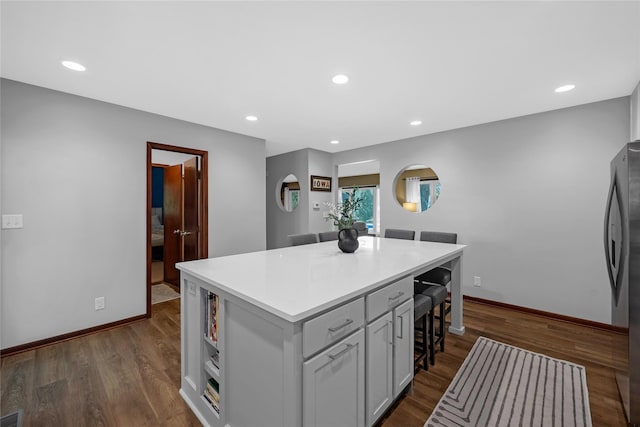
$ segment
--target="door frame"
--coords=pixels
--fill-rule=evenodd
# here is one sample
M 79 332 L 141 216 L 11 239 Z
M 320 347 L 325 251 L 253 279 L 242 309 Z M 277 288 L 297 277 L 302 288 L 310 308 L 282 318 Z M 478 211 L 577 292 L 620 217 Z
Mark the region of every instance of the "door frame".
M 152 190 L 152 150 L 160 150 L 200 156 L 201 160 L 200 181 L 200 196 L 201 204 L 200 206 L 202 222 L 200 232 L 200 239 L 199 239 L 201 258 L 208 258 L 208 152 L 206 151 L 163 144 L 147 141 L 147 208 L 146 221 L 147 225 L 146 236 L 147 268 L 146 288 L 147 300 L 146 317 L 150 319 L 152 306 L 151 301 L 151 270 L 152 258 L 151 235 L 152 226 L 151 222 L 152 202 L 151 198 Z

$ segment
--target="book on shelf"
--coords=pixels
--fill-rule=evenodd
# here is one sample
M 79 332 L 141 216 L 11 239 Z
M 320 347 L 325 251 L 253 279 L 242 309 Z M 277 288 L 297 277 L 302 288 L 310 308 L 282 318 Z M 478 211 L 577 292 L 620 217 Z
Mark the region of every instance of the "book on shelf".
M 219 299 L 217 295 L 213 294 L 214 298 L 212 300 L 212 307 L 210 320 L 211 324 L 211 335 L 210 337 L 215 344 L 218 340 L 218 330 L 217 326 L 218 314 L 218 309 Z
M 214 409 L 218 414 L 220 412 L 219 405 L 219 401 L 214 400 L 205 390 L 204 396 L 205 398 Z
M 209 378 L 207 382 L 207 386 L 206 388 L 212 392 L 212 394 L 217 396 L 219 392 L 219 386 L 217 382 L 213 378 Z
M 216 351 L 211 355 L 211 359 L 213 364 L 216 368 L 219 368 L 219 352 L 218 350 L 214 350 Z
M 217 343 L 218 339 L 218 328 L 217 324 L 219 307 L 219 297 L 215 294 L 211 292 L 207 292 L 207 301 L 205 305 L 205 326 L 204 324 L 205 335 L 215 343 Z
M 205 388 L 204 392 L 204 396 L 214 408 L 219 414 L 219 387 L 217 382 L 213 379 L 209 379 Z
M 205 391 L 205 396 L 211 403 L 216 404 L 216 407 L 219 403 L 219 396 L 215 395 L 208 389 L 206 390 Z

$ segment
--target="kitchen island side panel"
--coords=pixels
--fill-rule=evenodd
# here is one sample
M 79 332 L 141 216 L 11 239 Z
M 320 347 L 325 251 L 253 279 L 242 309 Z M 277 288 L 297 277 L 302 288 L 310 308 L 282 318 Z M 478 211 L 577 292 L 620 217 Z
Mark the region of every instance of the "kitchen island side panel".
M 181 394 L 204 426 L 216 427 L 221 426 L 237 427 L 252 426 L 299 426 L 302 422 L 302 350 L 301 325 L 288 322 L 269 313 L 183 271 L 181 275 L 182 319 L 182 375 Z M 207 292 L 212 292 L 220 298 L 218 329 L 220 413 L 216 416 L 202 395 L 206 386 L 206 378 L 210 377 L 205 366 L 208 362 L 205 349 L 208 344 L 203 340 L 205 311 L 204 303 Z
M 225 320 L 224 324 L 225 336 L 225 373 L 226 383 L 225 394 L 226 421 L 230 427 L 253 426 L 289 426 L 302 424 L 301 395 L 302 382 L 301 377 L 302 361 L 300 357 L 301 351 L 300 328 L 280 320 L 256 307 L 237 300 L 227 299 L 225 305 Z

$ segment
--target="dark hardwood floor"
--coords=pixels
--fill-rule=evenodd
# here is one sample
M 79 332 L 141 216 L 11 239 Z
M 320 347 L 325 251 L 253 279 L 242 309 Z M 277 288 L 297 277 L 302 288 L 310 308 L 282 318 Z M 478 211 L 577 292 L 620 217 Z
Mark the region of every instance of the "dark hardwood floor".
M 482 336 L 552 357 L 569 361 L 585 366 L 586 370 L 593 426 L 611 427 L 626 426 L 622 405 L 619 400 L 614 370 L 624 367 L 627 359 L 626 335 L 597 329 L 504 308 L 468 301 L 464 302 L 464 322 L 466 329 L 464 336 L 446 335 L 445 353 L 436 353 L 436 364 L 427 371 L 421 370 L 414 379 L 413 395 L 406 395 L 387 416 L 381 426 L 386 427 L 422 427 L 443 394 L 478 337 Z
M 1 362 L 1 411 L 3 415 L 22 408 L 24 412 L 24 427 L 33 426 L 201 426 L 178 393 L 180 381 L 180 299 L 153 305 L 153 318 L 4 358 Z
M 2 416 L 20 408 L 24 410 L 24 426 L 200 426 L 199 422 L 178 394 L 180 383 L 180 336 L 179 299 L 153 305 L 153 318 L 3 358 L 1 362 L 0 407 Z M 594 426 L 624 426 L 625 422 L 614 378 L 614 369 L 622 366 L 625 360 L 625 336 L 618 334 L 472 302 L 465 302 L 465 317 L 466 333 L 463 337 L 447 334 L 445 353 L 437 353 L 437 363 L 428 372 L 420 371 L 415 378 L 413 394 L 405 396 L 387 416 L 382 425 L 386 427 L 422 427 L 479 335 L 584 365 L 587 369 L 587 378 Z

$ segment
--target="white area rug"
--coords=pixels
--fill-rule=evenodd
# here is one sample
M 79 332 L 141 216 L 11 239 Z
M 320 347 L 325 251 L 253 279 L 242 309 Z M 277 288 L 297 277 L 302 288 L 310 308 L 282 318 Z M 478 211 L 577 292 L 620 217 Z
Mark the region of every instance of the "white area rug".
M 427 421 L 424 427 L 455 426 L 548 426 L 556 425 L 588 427 L 592 425 L 584 366 L 553 358 L 481 337 L 476 342 L 440 401 Z
M 171 287 L 164 283 L 160 283 L 162 284 L 157 284 L 152 286 L 152 304 L 156 304 L 178 298 L 180 298 L 180 294 L 175 291 Z

